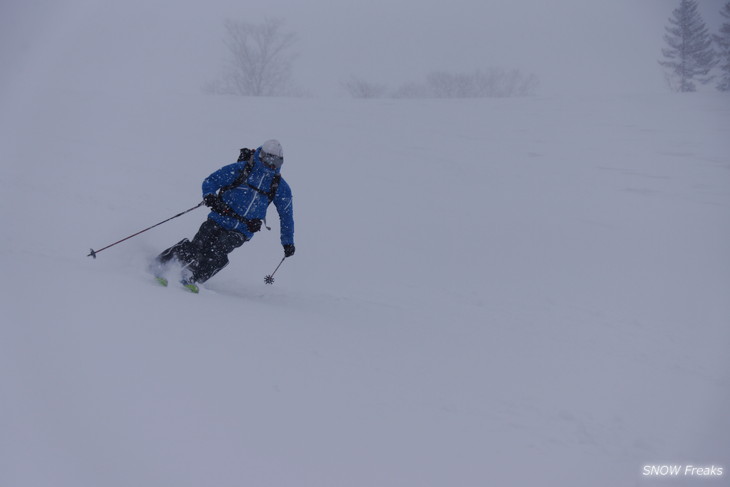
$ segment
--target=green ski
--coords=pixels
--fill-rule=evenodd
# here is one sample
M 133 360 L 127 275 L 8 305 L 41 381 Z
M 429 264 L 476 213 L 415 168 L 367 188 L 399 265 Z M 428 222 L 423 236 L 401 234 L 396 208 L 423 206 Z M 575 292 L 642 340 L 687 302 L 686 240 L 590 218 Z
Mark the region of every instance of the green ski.
M 192 293 L 197 294 L 199 293 L 199 289 L 197 285 L 193 283 L 187 283 L 189 284 L 181 283 L 185 289 Z

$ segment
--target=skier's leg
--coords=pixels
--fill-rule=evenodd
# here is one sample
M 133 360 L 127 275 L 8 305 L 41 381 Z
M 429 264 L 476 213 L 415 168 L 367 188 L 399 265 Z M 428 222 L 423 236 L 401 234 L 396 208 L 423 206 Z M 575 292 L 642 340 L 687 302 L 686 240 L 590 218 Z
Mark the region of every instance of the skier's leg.
M 165 271 L 167 265 L 170 261 L 175 260 L 179 262 L 184 268 L 195 264 L 199 256 L 200 249 L 207 245 L 209 245 L 215 240 L 211 237 L 210 220 L 206 220 L 201 226 L 194 238 L 192 242 L 186 238 L 169 248 L 160 253 L 154 260 L 150 267 L 151 272 L 158 276 L 162 275 Z
M 211 220 L 207 220 L 206 224 L 205 233 L 201 225 L 201 231 L 193 240 L 192 245 L 196 250 L 197 258 L 194 264 L 187 267 L 192 273 L 190 280 L 193 282 L 202 283 L 206 281 L 222 269 L 229 263 L 228 254 L 246 242 L 246 236 L 238 232 L 226 230 Z
M 190 253 L 190 242 L 186 237 L 176 244 L 160 253 L 155 260 L 161 264 L 165 264 L 174 258 L 176 258 L 182 261 L 188 260 Z
M 158 278 L 162 278 L 166 281 L 164 277 L 167 271 L 168 265 L 173 259 L 178 261 L 184 265 L 193 259 L 190 242 L 186 237 L 176 244 L 160 253 L 149 265 L 149 271 Z

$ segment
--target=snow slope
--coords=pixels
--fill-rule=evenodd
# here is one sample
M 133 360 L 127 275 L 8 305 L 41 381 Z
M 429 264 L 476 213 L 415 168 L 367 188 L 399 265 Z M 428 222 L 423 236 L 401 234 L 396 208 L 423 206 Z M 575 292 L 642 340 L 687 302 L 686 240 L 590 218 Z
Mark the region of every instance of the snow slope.
M 722 479 L 676 478 L 670 485 L 722 485 L 730 474 L 730 358 L 730 258 L 730 99 L 715 94 L 468 100 L 255 99 L 173 95 L 128 97 L 97 92 L 50 91 L 33 99 L 6 100 L 0 123 L 2 193 L 0 251 L 3 321 L 0 330 L 0 485 L 10 487 L 225 486 L 645 486 L 668 481 L 641 476 L 644 464 L 723 465 Z M 202 178 L 235 158 L 239 148 L 273 137 L 282 140 L 286 155 L 284 175 L 294 189 L 297 253 L 278 270 L 274 287 L 263 284 L 282 256 L 275 211 L 268 213 L 273 226 L 233 254 L 232 263 L 196 295 L 157 286 L 144 271 L 149 258 L 184 237 L 192 237 L 206 214 L 202 208 L 103 252 L 93 261 L 86 254 L 199 203 Z

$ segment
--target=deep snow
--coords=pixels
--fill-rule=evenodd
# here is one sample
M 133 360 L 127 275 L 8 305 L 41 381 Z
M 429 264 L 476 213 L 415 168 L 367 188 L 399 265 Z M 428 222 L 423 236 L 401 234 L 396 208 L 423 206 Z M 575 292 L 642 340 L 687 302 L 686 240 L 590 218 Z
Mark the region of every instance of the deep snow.
M 0 485 L 9 487 L 186 486 L 420 486 L 548 485 L 553 486 L 722 485 L 730 474 L 730 358 L 730 258 L 730 98 L 717 94 L 461 100 L 256 99 L 173 95 L 127 97 L 99 92 L 50 91 L 43 98 L 6 100 L 0 123 L 2 204 L 0 248 L 3 323 L 0 327 Z M 103 252 L 94 261 L 85 254 L 199 203 L 202 178 L 235 158 L 239 148 L 274 137 L 282 141 L 286 158 L 284 174 L 294 190 L 297 253 L 278 270 L 274 287 L 262 282 L 282 257 L 275 210 L 268 212 L 272 232 L 263 232 L 232 255 L 232 263 L 195 295 L 156 285 L 145 271 L 148 258 L 183 237 L 191 237 L 206 215 L 202 208 Z M 723 478 L 659 480 L 641 476 L 644 464 L 716 465 L 726 468 Z

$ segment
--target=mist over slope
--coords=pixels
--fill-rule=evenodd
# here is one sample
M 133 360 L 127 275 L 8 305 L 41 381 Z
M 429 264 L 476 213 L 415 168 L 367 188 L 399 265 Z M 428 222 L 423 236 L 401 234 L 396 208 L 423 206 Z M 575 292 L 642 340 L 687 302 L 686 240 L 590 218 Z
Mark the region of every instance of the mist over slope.
M 730 103 L 716 94 L 474 100 L 388 100 L 258 99 L 171 95 L 132 98 L 100 92 L 54 92 L 28 106 L 10 103 L 0 123 L 3 234 L 0 238 L 3 322 L 0 328 L 0 430 L 0 484 L 12 486 L 381 485 L 652 485 L 641 469 L 651 463 L 727 465 L 730 387 L 728 371 L 730 263 L 726 253 L 730 239 Z M 297 254 L 283 264 L 272 287 L 263 283 L 282 257 L 275 210 L 268 212 L 272 232 L 263 231 L 232 255 L 232 263 L 194 295 L 158 287 L 145 271 L 148 260 L 169 245 L 194 234 L 207 213 L 197 210 L 88 259 L 87 253 L 198 204 L 203 177 L 234 160 L 240 147 L 257 145 L 274 136 L 285 146 L 284 176 L 294 189 Z

